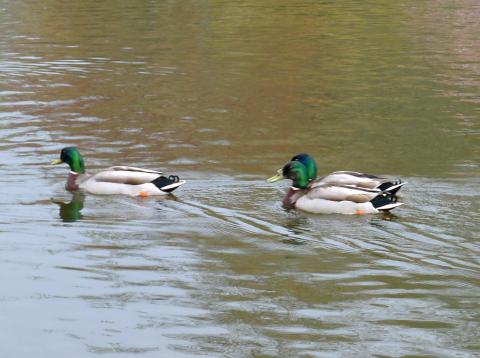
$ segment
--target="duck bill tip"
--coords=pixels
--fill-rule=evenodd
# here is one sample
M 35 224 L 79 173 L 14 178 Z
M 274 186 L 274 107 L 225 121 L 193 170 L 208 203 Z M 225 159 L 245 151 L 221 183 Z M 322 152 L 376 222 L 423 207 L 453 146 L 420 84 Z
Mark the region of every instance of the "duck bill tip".
M 277 172 L 277 174 L 271 177 L 266 180 L 267 182 L 271 183 L 284 179 L 284 178 L 281 172 L 279 172 L 281 171 Z

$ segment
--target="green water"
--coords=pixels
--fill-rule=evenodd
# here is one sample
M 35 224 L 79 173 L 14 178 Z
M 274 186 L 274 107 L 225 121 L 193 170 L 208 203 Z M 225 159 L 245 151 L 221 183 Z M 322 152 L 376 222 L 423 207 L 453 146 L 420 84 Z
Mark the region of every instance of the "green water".
M 2 357 L 300 357 L 476 357 L 480 351 L 479 171 L 480 133 L 480 6 L 474 1 L 72 1 L 0 1 L 0 301 L 0 352 Z M 405 205 L 386 216 L 311 215 L 282 209 L 281 197 L 289 184 L 265 182 L 286 160 L 300 152 L 310 152 L 318 161 L 320 174 L 336 170 L 355 170 L 400 177 L 409 183 L 402 191 Z M 90 172 L 115 164 L 131 165 L 173 172 L 189 182 L 166 198 L 103 197 L 70 193 L 64 190 L 67 168 L 48 165 L 66 144 L 80 147 Z

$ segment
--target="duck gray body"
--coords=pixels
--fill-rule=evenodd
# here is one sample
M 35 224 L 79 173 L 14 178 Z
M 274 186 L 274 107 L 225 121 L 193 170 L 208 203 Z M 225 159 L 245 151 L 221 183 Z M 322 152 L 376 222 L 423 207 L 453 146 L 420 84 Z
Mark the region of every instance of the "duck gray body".
M 85 172 L 84 163 L 83 159 L 78 150 L 74 147 L 67 147 L 62 150 L 60 159 L 55 160 L 51 163 L 56 164 L 67 163 L 71 169 L 68 175 L 66 186 L 67 190 L 82 190 L 89 193 L 103 195 L 112 195 L 116 194 L 136 196 L 164 195 L 174 190 L 185 183 L 184 179 L 180 181 L 177 175 L 164 176 L 162 172 L 153 170 L 127 166 L 114 166 L 98 172 L 94 174 L 89 174 Z
M 337 183 L 324 183 L 320 182 L 312 182 L 310 186 L 305 189 L 301 189 L 290 187 L 283 201 L 283 205 L 288 208 L 295 208 L 307 212 L 323 214 L 337 213 L 342 214 L 369 214 L 378 213 L 381 211 L 390 210 L 403 204 L 393 200 L 391 195 L 376 189 L 370 189 Z
M 92 175 L 88 174 L 81 174 L 70 172 L 66 187 L 69 190 L 81 189 L 92 194 L 103 195 L 113 195 L 118 194 L 123 195 L 138 196 L 165 195 L 185 183 L 185 181 L 174 181 L 162 176 L 161 172 L 133 167 L 121 166 L 114 166 Z M 157 186 L 155 181 L 163 177 L 165 185 Z
M 308 154 L 295 155 L 276 175 L 267 181 L 272 182 L 282 179 L 291 179 L 293 182 L 282 202 L 286 208 L 295 208 L 306 212 L 326 214 L 330 213 L 353 214 L 367 214 L 390 210 L 403 204 L 397 201 L 396 192 L 405 184 L 398 179 L 393 179 L 356 172 L 348 171 L 338 171 L 316 179 L 316 163 Z

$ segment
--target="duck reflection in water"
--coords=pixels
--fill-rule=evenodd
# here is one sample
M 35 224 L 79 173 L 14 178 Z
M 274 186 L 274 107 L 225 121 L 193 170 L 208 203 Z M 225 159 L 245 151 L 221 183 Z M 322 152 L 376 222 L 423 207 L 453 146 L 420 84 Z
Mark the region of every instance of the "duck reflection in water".
M 70 201 L 71 202 L 65 202 L 61 200 L 51 198 L 51 201 L 59 206 L 59 215 L 63 222 L 72 222 L 83 219 L 82 218 L 81 210 L 84 208 L 85 194 L 81 192 L 74 192 Z

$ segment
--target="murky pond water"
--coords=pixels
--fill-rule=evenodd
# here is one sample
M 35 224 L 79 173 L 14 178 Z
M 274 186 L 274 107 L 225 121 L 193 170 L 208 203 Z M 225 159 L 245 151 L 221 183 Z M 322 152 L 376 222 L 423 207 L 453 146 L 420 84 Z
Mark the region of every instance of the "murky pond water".
M 55 357 L 120 356 L 157 357 L 230 356 L 400 357 L 404 356 L 471 357 L 480 355 L 480 191 L 480 39 L 480 8 L 476 1 L 261 1 L 5 1 L 0 1 L 0 335 L 1 357 Z M 279 203 L 288 184 L 268 184 L 264 180 L 298 151 L 314 154 L 322 172 L 345 169 L 400 176 L 409 183 L 402 191 L 406 205 L 387 216 L 319 216 L 284 210 Z M 68 169 L 48 165 L 66 144 L 80 147 L 90 171 L 118 163 L 174 172 L 189 182 L 168 198 L 103 197 L 68 193 L 63 187 Z

